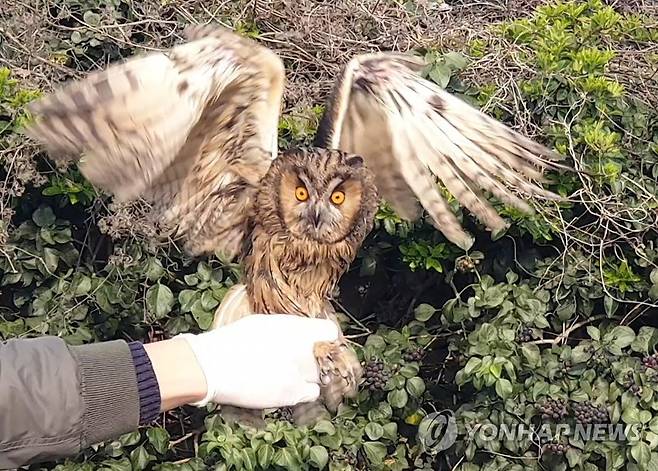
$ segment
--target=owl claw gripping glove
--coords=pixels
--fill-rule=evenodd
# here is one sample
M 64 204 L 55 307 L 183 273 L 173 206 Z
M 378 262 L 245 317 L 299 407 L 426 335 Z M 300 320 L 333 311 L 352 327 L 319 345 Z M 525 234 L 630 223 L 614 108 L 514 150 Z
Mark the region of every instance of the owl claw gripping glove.
M 190 346 L 205 376 L 208 389 L 205 398 L 192 405 L 203 406 L 210 402 L 252 409 L 259 409 L 290 406 L 318 399 L 320 392 L 320 376 L 314 352 L 314 343 L 325 341 L 336 341 L 339 334 L 338 329 L 332 321 L 287 315 L 266 315 L 254 314 L 220 328 L 200 334 L 182 334 L 178 336 L 185 339 Z

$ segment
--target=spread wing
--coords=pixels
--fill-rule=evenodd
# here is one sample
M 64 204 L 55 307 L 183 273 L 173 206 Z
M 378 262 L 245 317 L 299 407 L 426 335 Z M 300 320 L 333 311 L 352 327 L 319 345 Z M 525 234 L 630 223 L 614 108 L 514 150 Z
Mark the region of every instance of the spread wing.
M 436 181 L 436 176 L 452 195 L 494 233 L 506 229 L 506 223 L 484 197 L 483 189 L 504 203 L 527 213 L 533 210 L 508 187 L 550 199 L 561 199 L 532 181 L 542 182 L 542 170 L 568 167 L 552 161 L 560 156 L 505 126 L 420 76 L 425 63 L 419 58 L 404 54 L 378 53 L 358 56 L 349 63 L 338 80 L 319 130 L 317 145 L 360 154 L 375 174 L 378 190 L 402 218 L 415 220 L 421 211 L 417 201 L 427 210 L 434 224 L 448 239 L 464 249 L 470 248 L 474 239 L 466 233 L 442 196 Z
M 53 157 L 77 160 L 82 173 L 91 183 L 124 201 L 143 196 L 153 204 L 152 216 L 176 229 L 174 235 L 182 237 L 186 249 L 194 255 L 215 250 L 231 256 L 236 254 L 245 235 L 246 223 L 258 183 L 277 154 L 277 131 L 284 77 L 283 62 L 271 51 L 222 28 L 211 26 L 195 26 L 185 31 L 189 41 L 168 51 L 131 59 L 90 75 L 82 81 L 72 83 L 31 105 L 30 110 L 36 117 L 35 123 L 27 129 L 27 133 L 42 143 Z

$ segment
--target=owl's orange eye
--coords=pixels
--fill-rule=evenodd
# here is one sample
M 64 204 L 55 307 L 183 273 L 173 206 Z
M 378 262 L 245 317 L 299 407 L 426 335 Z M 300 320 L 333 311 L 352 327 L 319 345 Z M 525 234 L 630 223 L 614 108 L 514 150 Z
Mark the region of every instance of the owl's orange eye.
M 341 191 L 334 191 L 331 196 L 331 200 L 334 204 L 339 205 L 343 203 L 345 199 L 345 193 Z
M 306 188 L 302 186 L 298 186 L 295 191 L 295 195 L 297 200 L 300 201 L 306 201 L 308 198 L 308 192 Z

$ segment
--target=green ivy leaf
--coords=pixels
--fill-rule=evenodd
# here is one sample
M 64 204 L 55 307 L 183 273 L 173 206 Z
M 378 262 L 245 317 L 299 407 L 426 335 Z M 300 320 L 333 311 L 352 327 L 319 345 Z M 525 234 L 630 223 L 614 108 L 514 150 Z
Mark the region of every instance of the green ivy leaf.
M 140 471 L 146 468 L 151 461 L 155 459 L 155 457 L 148 453 L 143 446 L 139 446 L 139 447 L 133 450 L 130 455 L 130 460 L 132 464 L 134 471 Z
M 482 359 L 478 357 L 471 357 L 468 361 L 463 370 L 465 375 L 471 375 L 474 370 L 480 367 L 481 363 L 482 363 Z
M 128 458 L 124 458 L 119 460 L 106 460 L 102 462 L 103 470 L 116 471 L 133 471 L 133 466 Z M 86 471 L 83 467 L 76 466 L 75 470 Z
M 114 458 L 118 457 L 123 455 L 123 446 L 118 440 L 114 440 L 104 446 L 104 453 L 108 456 Z
M 337 432 L 333 424 L 328 420 L 320 420 L 314 427 L 313 429 L 315 432 L 324 434 L 333 435 Z
M 215 309 L 219 305 L 219 301 L 213 296 L 212 291 L 207 290 L 202 293 L 201 298 L 201 304 L 204 310 L 209 311 Z
M 343 439 L 340 433 L 336 433 L 332 435 L 320 435 L 320 444 L 324 446 L 333 450 L 339 450 L 343 442 Z
M 369 439 L 374 441 L 378 440 L 382 437 L 384 433 L 384 429 L 381 425 L 374 422 L 370 422 L 365 428 L 365 432 Z
M 141 435 L 139 431 L 135 431 L 123 435 L 119 437 L 118 441 L 125 447 L 129 447 L 137 444 L 141 440 Z
M 364 450 L 367 458 L 370 463 L 377 466 L 382 464 L 387 454 L 387 450 L 385 445 L 379 442 L 366 442 L 362 445 Z
M 443 63 L 435 63 L 431 68 L 429 72 L 429 76 L 436 84 L 445 89 L 449 82 L 451 77 L 451 70 L 449 66 Z
M 589 351 L 586 345 L 577 345 L 572 351 L 571 360 L 573 364 L 579 364 L 584 363 L 590 359 L 592 355 Z
M 70 287 L 75 296 L 80 296 L 88 294 L 91 290 L 92 286 L 91 280 L 87 275 L 79 274 L 74 277 Z
M 569 467 L 573 469 L 582 464 L 583 456 L 582 451 L 577 449 L 571 446 L 567 451 L 565 455 L 569 464 Z
M 43 256 L 44 264 L 48 274 L 53 274 L 56 270 L 58 266 L 59 262 L 59 253 L 57 250 L 50 248 L 44 248 L 44 252 Z
M 284 468 L 285 469 L 297 469 L 297 462 L 288 447 L 279 449 L 275 453 L 272 462 L 276 465 Z
M 507 399 L 511 397 L 513 390 L 512 385 L 510 381 L 504 378 L 499 378 L 496 382 L 495 388 L 497 395 L 503 399 Z
M 658 471 L 658 453 L 652 451 L 651 455 L 651 459 L 649 464 L 647 467 L 647 471 Z
M 616 301 L 611 297 L 606 294 L 605 296 L 604 294 L 604 308 L 606 313 L 610 318 L 614 315 L 617 310 L 619 306 L 618 302 Z
M 328 465 L 329 456 L 326 448 L 322 446 L 316 445 L 310 448 L 309 459 L 312 465 L 318 469 L 323 469 Z
M 632 344 L 632 343 L 635 338 L 635 333 L 633 329 L 627 326 L 617 326 L 609 332 L 604 338 L 604 342 L 608 343 L 612 343 L 616 348 L 622 349 L 627 347 Z
M 390 405 L 395 408 L 400 409 L 406 405 L 408 401 L 408 396 L 407 392 L 403 389 L 395 389 L 397 390 L 390 391 L 387 396 L 387 400 Z
M 98 14 L 89 10 L 87 10 L 83 15 L 83 21 L 88 24 L 92 26 L 96 26 L 100 24 L 101 22 L 101 16 Z
M 376 408 L 369 410 L 367 416 L 370 421 L 374 422 L 378 422 L 389 419 L 392 417 L 393 412 L 391 406 L 388 402 L 380 402 Z
M 148 280 L 153 282 L 158 280 L 166 273 L 161 263 L 158 259 L 151 257 L 148 261 L 147 265 L 146 274 Z
M 209 265 L 205 262 L 199 262 L 198 266 L 197 267 L 197 274 L 200 280 L 205 281 L 207 282 L 211 280 L 212 272 L 212 270 Z
M 419 365 L 416 363 L 410 363 L 405 365 L 400 369 L 399 373 L 405 378 L 411 378 L 417 376 L 419 372 Z
M 255 451 L 251 448 L 241 448 L 240 453 L 241 469 L 244 469 L 246 471 L 252 471 L 256 469 L 256 460 L 257 460 Z
M 392 441 L 396 441 L 398 432 L 398 428 L 397 423 L 393 422 L 389 422 L 383 426 L 383 437 L 388 440 Z
M 420 304 L 415 308 L 414 313 L 416 320 L 422 322 L 426 322 L 438 311 L 434 307 L 428 304 Z
M 274 449 L 271 444 L 265 443 L 258 449 L 257 454 L 257 459 L 259 464 L 263 469 L 267 469 L 271 465 L 274 454 Z
M 188 274 L 183 277 L 185 282 L 188 286 L 195 286 L 199 283 L 199 279 L 197 275 L 193 274 Z
M 196 300 L 192 306 L 192 315 L 197 323 L 197 324 L 201 330 L 208 330 L 212 324 L 214 317 L 213 312 L 208 311 L 204 309 L 200 300 Z
M 468 58 L 460 52 L 452 51 L 443 55 L 444 60 L 445 60 L 447 65 L 451 67 L 454 70 L 459 70 L 465 68 L 468 64 Z
M 658 417 L 654 417 L 649 423 L 648 426 L 651 431 L 657 434 L 658 434 Z
M 601 337 L 600 336 L 600 330 L 596 327 L 592 326 L 588 326 L 586 330 L 587 330 L 588 335 L 594 340 L 599 341 Z
M 193 304 L 199 299 L 199 292 L 192 290 L 182 290 L 178 296 L 178 301 L 181 307 L 181 312 L 184 313 L 191 312 Z
M 56 217 L 54 213 L 50 207 L 46 207 L 42 206 L 35 210 L 32 215 L 32 219 L 38 227 L 44 227 L 49 226 L 55 223 Z
M 174 297 L 172 291 L 166 286 L 158 283 L 147 290 L 146 297 L 147 306 L 150 312 L 155 315 L 156 319 L 162 319 L 170 313 L 174 304 Z
M 646 469 L 651 461 L 651 452 L 650 448 L 648 444 L 642 441 L 641 441 L 631 446 L 631 454 L 633 458 L 638 464 Z
M 541 356 L 538 345 L 533 344 L 529 344 L 527 343 L 522 345 L 522 353 L 531 368 L 535 368 L 539 366 L 541 362 Z
M 650 349 L 655 345 L 655 340 L 658 330 L 652 327 L 644 326 L 639 329 L 639 331 L 637 335 L 631 344 L 631 349 L 636 352 L 648 354 Z
M 369 336 L 365 344 L 365 347 L 369 347 L 376 351 L 383 351 L 386 347 L 386 343 L 384 339 L 379 335 L 374 334 Z
M 422 378 L 418 377 L 414 377 L 407 380 L 406 387 L 407 390 L 412 397 L 420 398 L 425 391 L 426 387 L 424 382 Z
M 629 405 L 623 410 L 621 418 L 627 424 L 636 424 L 640 422 L 639 410 L 633 404 Z
M 168 450 L 170 438 L 169 433 L 164 429 L 160 427 L 154 427 L 147 429 L 146 434 L 149 441 L 157 453 L 164 454 Z

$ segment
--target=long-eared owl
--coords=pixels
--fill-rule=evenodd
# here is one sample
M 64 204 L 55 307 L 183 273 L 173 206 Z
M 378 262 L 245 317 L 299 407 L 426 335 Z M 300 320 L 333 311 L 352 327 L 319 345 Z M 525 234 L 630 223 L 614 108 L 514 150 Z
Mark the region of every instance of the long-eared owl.
M 271 50 L 219 27 L 199 26 L 187 30 L 188 41 L 168 51 L 136 57 L 93 74 L 31 104 L 36 121 L 27 132 L 44 145 L 53 158 L 77 159 L 80 170 L 91 183 L 124 201 L 140 197 L 152 202 L 152 215 L 171 229 L 192 256 L 221 251 L 227 257 L 241 256 L 245 269 L 243 283 L 229 291 L 216 314 L 215 327 L 254 312 L 334 317 L 330 294 L 371 228 L 380 196 L 403 218 L 414 221 L 425 211 L 430 221 L 450 241 L 467 250 L 473 243 L 441 194 L 446 190 L 494 234 L 508 227 L 483 192 L 526 213 L 533 210 L 520 194 L 559 200 L 558 196 L 542 188 L 543 170 L 568 169 L 558 155 L 488 116 L 422 78 L 423 60 L 410 54 L 379 53 L 357 56 L 348 63 L 337 81 L 320 126 L 315 148 L 294 150 L 278 155 L 277 130 L 284 83 L 284 64 Z M 357 390 L 362 368 L 343 336 L 337 342 L 316 344 L 315 352 L 322 380 L 321 401 L 331 409 Z M 299 406 L 299 422 L 316 415 L 311 406 Z

